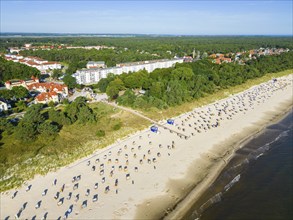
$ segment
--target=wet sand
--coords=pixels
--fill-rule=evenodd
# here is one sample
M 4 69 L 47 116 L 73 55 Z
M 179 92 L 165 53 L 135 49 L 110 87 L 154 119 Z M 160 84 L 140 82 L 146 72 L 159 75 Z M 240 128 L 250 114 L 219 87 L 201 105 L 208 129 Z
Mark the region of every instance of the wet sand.
M 159 133 L 153 133 L 148 129 L 118 142 L 104 149 L 97 151 L 92 155 L 44 176 L 37 176 L 18 189 L 11 190 L 1 194 L 1 219 L 12 219 L 16 218 L 25 219 L 124 219 L 157 219 L 163 217 L 167 213 L 193 189 L 195 196 L 199 196 L 214 180 L 237 148 L 241 147 L 241 141 L 254 134 L 287 109 L 292 103 L 292 74 L 286 77 L 279 78 L 276 82 L 270 81 L 215 103 L 195 109 L 174 119 L 174 125 L 165 124 L 166 126 L 182 134 L 181 136 L 174 132 L 159 127 Z M 180 219 L 180 207 L 186 208 L 182 203 L 177 206 L 177 211 L 166 217 L 172 219 Z M 32 185 L 30 189 L 26 191 L 28 185 Z M 58 181 L 53 185 L 55 179 Z

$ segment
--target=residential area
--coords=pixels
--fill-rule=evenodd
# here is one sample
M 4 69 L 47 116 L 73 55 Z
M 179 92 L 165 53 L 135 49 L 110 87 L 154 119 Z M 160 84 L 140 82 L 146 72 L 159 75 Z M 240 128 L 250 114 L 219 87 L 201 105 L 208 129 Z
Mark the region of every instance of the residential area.
M 234 53 L 223 54 L 221 53 L 213 54 L 209 55 L 209 57 L 212 61 L 212 62 L 217 64 L 226 63 L 230 63 L 234 62 L 240 64 L 245 64 L 248 60 L 255 59 L 258 57 L 262 56 L 275 55 L 279 55 L 282 53 L 291 51 L 287 48 L 288 49 L 280 48 L 260 48 L 258 49 L 252 50 Z
M 10 53 L 19 53 L 20 51 L 29 50 L 43 50 L 62 49 L 88 49 L 86 50 L 94 49 L 98 50 L 105 49 L 115 49 L 115 47 L 109 47 L 104 45 L 90 46 L 74 46 L 62 44 L 44 45 L 32 45 L 31 43 L 27 43 L 23 45 L 25 46 L 19 47 L 9 47 L 8 49 Z
M 103 100 L 108 98 L 105 92 L 101 93 L 97 90 L 93 90 L 92 87 L 84 87 L 98 83 L 101 79 L 105 79 L 110 73 L 116 75 L 144 70 L 150 73 L 156 69 L 173 67 L 178 63 L 191 63 L 203 59 L 207 59 L 216 64 L 229 63 L 234 63 L 244 65 L 248 60 L 256 59 L 261 56 L 278 55 L 285 52 L 289 52 L 289 49 L 279 48 L 263 48 L 233 53 L 221 53 L 207 54 L 205 51 L 200 57 L 200 52 L 194 49 L 192 54 L 187 55 L 181 58 L 177 57 L 170 59 L 147 60 L 137 62 L 117 63 L 115 67 L 107 67 L 105 61 L 88 61 L 85 68 L 80 69 L 71 75 L 66 76 L 74 83 L 68 87 L 66 80 L 63 79 L 66 74 L 64 67 L 60 62 L 50 61 L 34 56 L 23 56 L 18 53 L 22 50 L 48 50 L 56 48 L 61 49 L 61 48 L 74 49 L 80 48 L 87 49 L 96 49 L 96 50 L 108 48 L 115 49 L 114 47 L 100 46 L 91 46 L 75 47 L 63 45 L 55 46 L 33 46 L 29 42 L 20 48 L 9 48 L 10 53 L 1 55 L 5 60 L 26 65 L 37 69 L 41 73 L 40 78 L 32 75 L 30 79 L 22 80 L 14 79 L 6 81 L 3 87 L 0 87 L 1 101 L 0 108 L 0 112 L 8 114 L 21 111 L 32 104 L 41 103 L 47 105 L 56 105 L 65 101 L 73 101 L 76 97 L 83 96 L 90 100 L 96 101 Z M 54 70 L 59 72 L 58 78 L 53 74 Z M 16 95 L 17 90 L 21 91 L 22 95 Z M 22 88 L 16 90 L 16 87 Z M 18 105 L 23 107 L 17 107 Z

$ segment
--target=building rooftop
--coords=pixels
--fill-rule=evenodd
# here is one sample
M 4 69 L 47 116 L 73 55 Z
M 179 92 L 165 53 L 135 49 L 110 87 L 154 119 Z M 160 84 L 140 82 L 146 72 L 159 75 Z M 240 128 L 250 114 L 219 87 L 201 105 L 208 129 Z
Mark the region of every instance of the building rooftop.
M 165 59 L 158 59 L 160 60 L 156 60 L 140 61 L 134 62 L 120 63 L 115 66 L 130 66 L 139 65 L 153 63 L 168 61 L 174 60 L 172 58 L 171 60 Z
M 37 95 L 36 97 L 37 101 L 44 101 L 48 100 L 54 96 L 55 96 L 59 95 L 55 92 L 53 91 L 51 92 L 43 92 Z
M 100 64 L 104 65 L 106 63 L 103 61 L 90 61 L 86 64 Z
M 49 83 L 34 83 L 27 86 L 28 88 L 28 90 L 33 90 L 35 88 L 41 88 L 39 87 L 45 88 L 49 91 L 54 91 L 54 89 L 58 89 L 56 90 L 61 91 L 64 89 L 62 88 L 68 87 L 66 85 L 62 84 L 52 83 L 53 82 Z

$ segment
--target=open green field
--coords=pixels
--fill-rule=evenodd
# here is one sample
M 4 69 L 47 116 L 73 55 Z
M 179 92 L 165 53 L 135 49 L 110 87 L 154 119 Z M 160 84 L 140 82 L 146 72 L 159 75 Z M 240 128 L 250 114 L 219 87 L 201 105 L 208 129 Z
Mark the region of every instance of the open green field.
M 58 136 L 54 139 L 49 140 L 40 136 L 35 141 L 23 143 L 19 141 L 12 135 L 2 134 L 2 139 L 0 139 L 0 190 L 2 191 L 19 186 L 25 181 L 33 177 L 37 174 L 43 175 L 58 168 L 71 163 L 78 159 L 93 153 L 96 149 L 103 148 L 113 143 L 117 140 L 125 137 L 139 130 L 143 130 L 149 126 L 150 122 L 137 116 L 122 110 L 114 108 L 104 103 L 94 103 L 89 105 L 94 111 L 98 119 L 97 123 L 82 125 L 77 123 L 63 127 Z M 228 88 L 206 96 L 197 100 L 164 110 L 152 109 L 148 111 L 140 111 L 145 115 L 155 120 L 160 120 L 176 116 L 185 112 L 190 111 L 196 107 L 202 106 L 227 97 L 232 94 L 238 93 L 251 87 L 276 77 L 279 77 L 293 73 L 292 69 L 283 72 L 268 74 L 262 77 L 248 81 L 244 84 Z M 105 137 L 99 137 L 96 135 L 98 130 L 105 130 Z

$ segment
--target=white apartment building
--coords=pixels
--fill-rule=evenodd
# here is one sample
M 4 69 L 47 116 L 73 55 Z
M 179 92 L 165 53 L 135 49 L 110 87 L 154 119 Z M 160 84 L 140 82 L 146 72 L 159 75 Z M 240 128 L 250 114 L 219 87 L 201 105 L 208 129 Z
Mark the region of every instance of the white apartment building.
M 134 72 L 145 69 L 146 71 L 151 72 L 156 69 L 159 68 L 167 68 L 171 67 L 177 63 L 183 63 L 183 58 L 177 58 L 179 59 L 174 59 L 170 60 L 166 59 L 158 60 L 145 61 L 126 63 L 117 64 L 116 67 L 100 69 L 101 68 L 95 68 L 78 70 L 75 74 L 74 72 L 73 76 L 75 77 L 78 84 L 88 84 L 97 83 L 100 79 L 105 78 L 106 78 L 109 73 L 112 73 L 116 75 L 119 75 L 123 73 Z

